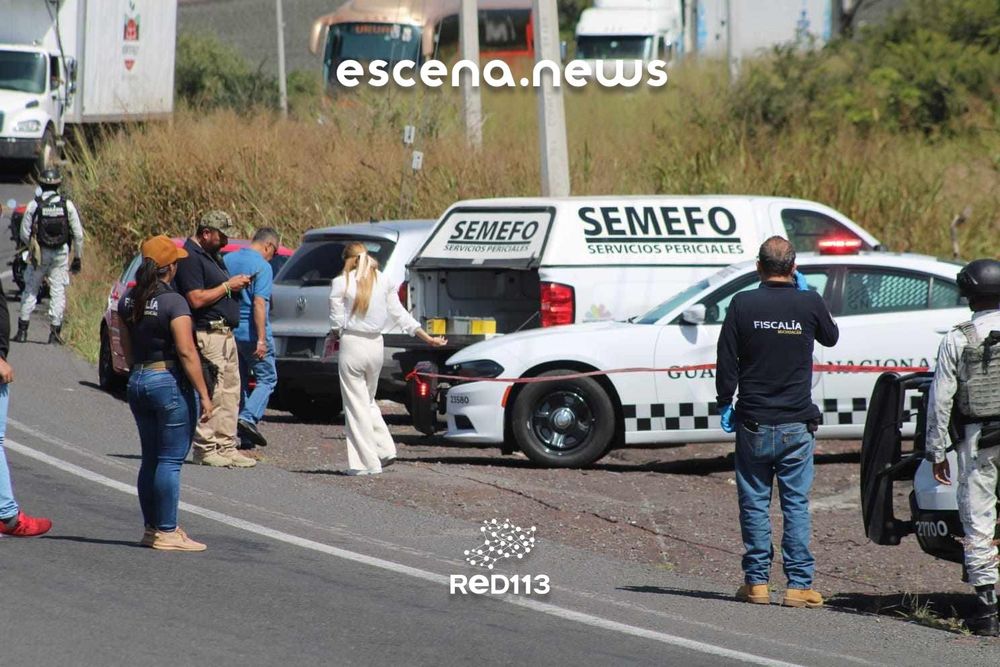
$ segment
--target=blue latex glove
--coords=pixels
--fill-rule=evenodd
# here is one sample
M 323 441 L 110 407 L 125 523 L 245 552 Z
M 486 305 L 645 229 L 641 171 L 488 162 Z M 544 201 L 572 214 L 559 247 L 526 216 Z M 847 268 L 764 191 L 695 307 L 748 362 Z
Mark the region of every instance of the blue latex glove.
M 730 404 L 719 408 L 719 412 L 721 416 L 721 426 L 725 433 L 733 433 L 735 430 L 733 422 L 734 410 L 732 404 Z
M 794 274 L 795 283 L 798 290 L 803 291 L 809 291 L 809 287 L 805 277 L 801 272 L 797 271 Z

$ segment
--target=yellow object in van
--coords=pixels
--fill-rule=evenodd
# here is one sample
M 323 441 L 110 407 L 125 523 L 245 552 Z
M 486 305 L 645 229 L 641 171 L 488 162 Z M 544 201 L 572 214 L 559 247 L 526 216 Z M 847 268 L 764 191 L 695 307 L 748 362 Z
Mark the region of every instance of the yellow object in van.
M 427 318 L 425 330 L 431 335 L 443 335 L 446 333 L 447 325 L 447 320 L 443 318 Z
M 473 335 L 490 335 L 496 333 L 496 320 L 492 318 L 485 318 L 481 319 L 475 319 L 471 321 L 470 332 Z

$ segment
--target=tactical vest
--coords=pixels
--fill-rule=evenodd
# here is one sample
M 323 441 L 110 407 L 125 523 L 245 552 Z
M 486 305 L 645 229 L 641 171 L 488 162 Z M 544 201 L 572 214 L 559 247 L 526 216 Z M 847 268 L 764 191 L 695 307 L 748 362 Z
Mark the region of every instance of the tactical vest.
M 958 326 L 967 339 L 967 343 L 961 353 L 961 361 L 958 377 L 957 405 L 963 417 L 971 421 L 982 421 L 1000 417 L 1000 347 L 1000 331 L 991 331 L 985 340 L 980 337 L 973 322 L 967 322 Z
M 60 248 L 68 243 L 70 239 L 69 217 L 66 202 L 61 198 L 56 202 L 43 200 L 40 196 L 36 200 L 36 208 L 34 214 L 34 222 L 36 238 L 40 246 L 44 248 L 55 249 Z

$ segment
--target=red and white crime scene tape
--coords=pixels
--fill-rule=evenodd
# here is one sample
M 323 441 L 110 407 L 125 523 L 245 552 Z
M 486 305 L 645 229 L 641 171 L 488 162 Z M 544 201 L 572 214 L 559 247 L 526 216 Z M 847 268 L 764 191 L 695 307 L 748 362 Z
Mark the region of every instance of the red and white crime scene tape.
M 433 379 L 472 382 L 495 382 L 511 384 L 523 384 L 558 381 L 604 375 L 634 373 L 678 373 L 715 370 L 716 363 L 701 364 L 660 368 L 639 367 L 602 370 L 536 377 L 507 378 L 499 377 L 472 377 L 428 372 L 413 370 L 406 377 L 407 381 L 415 378 L 422 380 Z M 924 372 L 930 369 L 926 366 L 877 366 L 842 364 L 813 364 L 813 371 L 818 372 L 845 373 L 883 373 L 888 372 L 909 373 Z

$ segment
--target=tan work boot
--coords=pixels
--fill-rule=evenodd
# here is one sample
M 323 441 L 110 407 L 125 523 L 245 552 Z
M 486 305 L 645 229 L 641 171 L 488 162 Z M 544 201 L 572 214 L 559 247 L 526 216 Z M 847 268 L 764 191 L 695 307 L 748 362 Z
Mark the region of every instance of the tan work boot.
M 769 590 L 767 584 L 743 584 L 737 591 L 735 596 L 738 601 L 747 602 L 755 604 L 763 604 L 767 605 L 771 604 Z
M 812 589 L 803 589 L 787 588 L 782 602 L 782 606 L 795 607 L 818 608 L 823 606 L 824 602 L 822 595 L 819 592 Z
M 151 547 L 155 539 L 156 529 L 150 526 L 145 526 L 142 538 L 141 537 L 140 543 L 142 546 Z
M 257 465 L 257 461 L 250 457 L 246 456 L 235 449 L 229 450 L 221 450 L 217 453 L 222 457 L 227 459 L 232 467 L 243 468 L 249 468 Z
M 210 451 L 202 453 L 196 451 L 192 456 L 192 463 L 214 467 L 232 467 L 233 463 L 228 456 L 224 456 L 220 451 Z
M 190 538 L 179 526 L 173 531 L 166 532 L 162 531 L 156 531 L 154 537 L 151 548 L 159 550 L 198 552 L 206 550 L 207 546 Z

